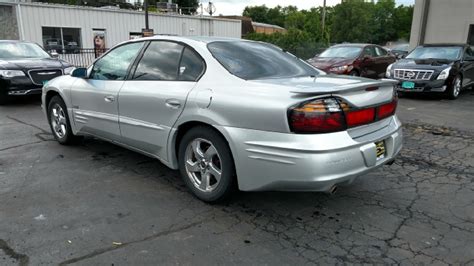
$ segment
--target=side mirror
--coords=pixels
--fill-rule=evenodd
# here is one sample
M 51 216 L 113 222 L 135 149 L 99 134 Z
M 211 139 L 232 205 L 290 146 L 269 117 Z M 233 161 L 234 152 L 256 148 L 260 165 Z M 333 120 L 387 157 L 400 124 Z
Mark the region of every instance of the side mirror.
M 85 68 L 75 68 L 71 73 L 72 78 L 73 77 L 80 78 L 87 78 L 87 69 Z
M 59 56 L 59 55 L 56 50 L 52 50 L 51 53 L 50 53 L 53 58 L 58 58 Z

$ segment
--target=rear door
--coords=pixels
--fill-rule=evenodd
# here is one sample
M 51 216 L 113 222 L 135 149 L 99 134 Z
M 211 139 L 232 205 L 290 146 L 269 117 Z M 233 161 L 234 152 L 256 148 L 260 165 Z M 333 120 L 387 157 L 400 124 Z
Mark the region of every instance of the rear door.
M 469 86 L 473 84 L 474 82 L 474 54 L 470 47 L 467 47 L 464 53 L 462 65 L 463 82 L 463 86 Z
M 124 82 L 129 68 L 143 46 L 143 42 L 125 44 L 115 48 L 100 59 L 91 67 L 91 72 L 87 79 L 79 79 L 72 85 L 71 92 L 72 110 L 75 126 L 79 131 L 91 134 L 111 140 L 116 140 L 120 138 L 120 133 L 118 121 L 118 110 L 117 99 L 118 93 Z
M 386 70 L 388 66 L 389 65 L 395 62 L 395 60 L 394 56 L 390 55 L 386 50 L 381 47 L 377 46 L 375 46 L 376 57 L 377 71 L 377 78 L 381 78 L 385 77 Z
M 377 78 L 378 69 L 375 50 L 373 46 L 366 46 L 363 51 L 362 53 L 361 70 L 361 76 L 371 78 Z
M 151 41 L 136 66 L 133 72 L 120 91 L 119 96 L 119 121 L 122 137 L 122 142 L 130 146 L 151 154 L 156 155 L 162 159 L 167 161 L 167 140 L 171 129 L 184 108 L 187 96 L 192 89 L 203 72 L 205 67 L 204 61 L 192 48 L 180 43 L 168 41 Z

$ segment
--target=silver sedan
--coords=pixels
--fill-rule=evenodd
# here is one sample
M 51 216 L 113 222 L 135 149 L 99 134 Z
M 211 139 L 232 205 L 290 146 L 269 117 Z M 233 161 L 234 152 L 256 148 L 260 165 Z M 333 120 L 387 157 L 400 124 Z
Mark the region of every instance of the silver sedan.
M 120 43 L 93 63 L 89 68 L 76 68 L 71 75 L 54 78 L 44 86 L 42 98 L 44 110 L 56 140 L 62 144 L 72 144 L 80 136 L 89 135 L 114 143 L 157 159 L 172 169 L 178 169 L 191 192 L 200 199 L 209 202 L 221 200 L 227 197 L 237 188 L 244 191 L 277 190 L 333 192 L 337 186 L 351 183 L 355 178 L 384 164 L 392 162 L 402 147 L 401 124 L 395 114 L 397 100 L 392 81 L 329 75 L 314 68 L 298 58 L 270 44 L 235 39 L 188 37 L 156 36 Z

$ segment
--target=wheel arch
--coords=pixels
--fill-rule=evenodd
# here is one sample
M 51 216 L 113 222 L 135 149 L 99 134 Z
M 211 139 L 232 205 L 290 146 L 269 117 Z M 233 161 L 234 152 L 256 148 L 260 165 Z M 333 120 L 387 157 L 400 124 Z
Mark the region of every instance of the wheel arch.
M 168 139 L 168 162 L 170 167 L 174 169 L 179 169 L 178 160 L 178 155 L 179 145 L 181 140 L 186 133 L 194 127 L 201 126 L 209 128 L 217 133 L 225 140 L 228 145 L 231 152 L 231 156 L 235 165 L 235 148 L 230 140 L 230 136 L 222 127 L 214 125 L 208 121 L 196 120 L 188 120 L 181 123 L 173 128 Z

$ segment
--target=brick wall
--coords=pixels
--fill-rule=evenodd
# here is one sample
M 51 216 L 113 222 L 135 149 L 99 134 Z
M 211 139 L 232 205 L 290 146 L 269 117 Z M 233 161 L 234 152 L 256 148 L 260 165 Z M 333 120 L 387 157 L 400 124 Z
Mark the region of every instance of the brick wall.
M 16 16 L 15 11 L 15 9 L 11 6 L 0 6 L 0 40 L 2 39 L 6 39 L 15 40 L 19 39 L 18 29 Z

